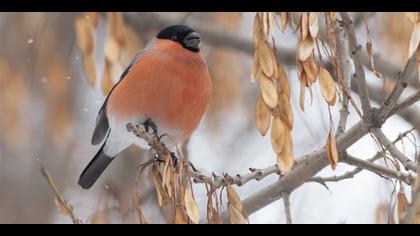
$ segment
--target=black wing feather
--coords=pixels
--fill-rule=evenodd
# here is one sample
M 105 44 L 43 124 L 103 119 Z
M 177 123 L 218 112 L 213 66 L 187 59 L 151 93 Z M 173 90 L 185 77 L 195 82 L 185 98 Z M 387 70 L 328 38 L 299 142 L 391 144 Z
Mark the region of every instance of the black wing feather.
M 94 145 L 101 143 L 110 130 L 107 115 L 107 102 L 109 97 L 112 92 L 120 82 L 126 76 L 134 62 L 143 54 L 145 50 L 144 50 L 139 53 L 132 59 L 127 67 L 121 75 L 119 80 L 112 88 L 99 111 L 98 115 L 96 119 L 96 123 L 91 142 Z

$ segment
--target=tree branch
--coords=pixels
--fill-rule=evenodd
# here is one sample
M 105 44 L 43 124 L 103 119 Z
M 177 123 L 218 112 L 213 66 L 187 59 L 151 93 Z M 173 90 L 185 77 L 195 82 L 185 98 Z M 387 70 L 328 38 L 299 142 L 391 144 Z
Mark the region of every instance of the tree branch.
M 420 91 L 417 91 L 417 92 L 413 94 L 405 99 L 400 103 L 396 103 L 395 105 L 389 113 L 389 117 L 397 113 L 396 111 L 398 110 L 402 110 L 409 107 L 414 104 L 420 100 Z M 419 115 L 418 117 L 420 117 Z
M 290 193 L 284 192 L 283 191 L 282 195 L 284 203 L 286 219 L 286 223 L 288 224 L 292 224 L 291 212 L 290 205 L 290 201 L 289 196 L 290 198 Z
M 413 223 L 414 217 L 417 215 L 415 214 L 420 214 L 418 207 L 420 203 L 420 176 L 418 173 L 414 188 L 413 187 L 414 191 L 412 195 L 412 199 L 410 204 L 409 204 L 408 208 L 402 217 L 401 221 L 404 225 L 405 224 Z M 418 163 L 418 169 L 420 172 L 420 163 Z
M 275 182 L 269 185 L 263 189 L 247 198 L 242 202 L 248 214 L 251 214 L 269 204 L 281 198 L 281 192 L 291 192 L 298 187 L 305 183 L 317 173 L 328 165 L 328 162 L 326 158 L 325 147 L 319 150 L 296 159 L 296 162 L 302 163 L 290 172 L 286 173 Z M 346 149 L 361 138 L 368 133 L 369 127 L 362 121 L 360 121 L 341 136 L 337 138 L 337 147 L 339 152 Z M 305 162 L 301 162 L 304 158 Z
M 397 82 L 392 91 L 384 102 L 379 111 L 379 114 L 384 117 L 388 117 L 390 113 L 393 108 L 397 103 L 397 101 L 406 87 L 407 87 L 407 81 L 410 75 L 412 74 L 416 67 L 416 55 L 414 54 L 408 61 L 404 68 L 403 72 L 398 73 L 397 79 L 396 80 Z
M 390 178 L 397 179 L 409 185 L 410 185 L 414 182 L 414 178 L 412 175 L 403 173 L 398 171 L 387 168 L 376 164 L 372 163 L 372 161 L 367 161 L 356 158 L 348 154 L 341 157 L 340 161 L 350 165 L 356 166 L 356 167 L 370 171 L 382 177 L 385 176 Z
M 344 133 L 346 128 L 346 125 L 349 113 L 348 106 L 349 102 L 349 98 L 347 96 L 350 89 L 350 84 L 352 71 L 352 67 L 346 35 L 344 34 L 343 29 L 334 23 L 335 36 L 338 53 L 338 63 L 340 67 L 341 75 L 337 75 L 339 82 L 341 77 L 343 82 L 339 83 L 342 87 L 342 100 L 340 112 L 340 116 L 336 133 L 337 137 Z
M 415 172 L 417 171 L 417 169 L 415 163 L 409 159 L 395 147 L 395 146 L 384 134 L 379 128 L 375 128 L 371 131 L 378 140 L 380 144 L 384 146 L 384 149 L 390 152 L 392 156 L 402 163 L 406 170 L 411 170 Z
M 354 29 L 354 25 L 348 13 L 342 12 L 340 14 L 343 20 L 343 27 L 347 35 L 349 40 L 349 44 L 350 54 L 355 66 L 355 77 L 358 89 L 364 115 L 371 111 L 371 107 L 368 92 L 366 87 L 366 83 L 365 74 L 361 58 L 361 51 L 362 47 L 358 44 Z

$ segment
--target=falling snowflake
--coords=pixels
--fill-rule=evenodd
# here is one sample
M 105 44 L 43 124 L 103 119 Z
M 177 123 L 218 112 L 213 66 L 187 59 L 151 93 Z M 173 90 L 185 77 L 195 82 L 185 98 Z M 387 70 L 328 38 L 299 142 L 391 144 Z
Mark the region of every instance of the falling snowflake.
M 86 108 L 83 109 L 84 112 L 88 112 L 88 109 Z
M 27 40 L 27 44 L 32 44 L 34 41 L 35 40 L 31 38 Z
M 67 76 L 67 80 L 70 80 L 72 78 L 69 76 Z

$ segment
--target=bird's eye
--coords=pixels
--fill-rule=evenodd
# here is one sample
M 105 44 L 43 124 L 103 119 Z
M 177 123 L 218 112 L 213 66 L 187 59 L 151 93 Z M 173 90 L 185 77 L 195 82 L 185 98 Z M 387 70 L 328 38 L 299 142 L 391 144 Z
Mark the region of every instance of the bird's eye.
M 171 40 L 176 41 L 177 40 L 177 36 L 172 36 Z

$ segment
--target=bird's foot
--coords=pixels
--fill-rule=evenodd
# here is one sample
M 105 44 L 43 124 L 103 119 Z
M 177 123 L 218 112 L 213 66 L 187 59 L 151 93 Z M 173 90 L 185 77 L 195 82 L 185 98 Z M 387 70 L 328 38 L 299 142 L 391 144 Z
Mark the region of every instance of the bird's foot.
M 177 156 L 176 156 L 175 152 L 170 152 L 171 158 L 172 156 L 173 166 L 176 167 L 178 166 L 178 161 L 179 161 Z
M 145 128 L 146 132 L 150 133 L 149 132 L 149 130 L 152 129 L 153 133 L 153 134 L 157 139 L 158 137 L 158 133 L 157 126 L 151 118 L 147 118 L 149 119 L 145 119 L 147 120 L 143 122 L 143 124 Z

